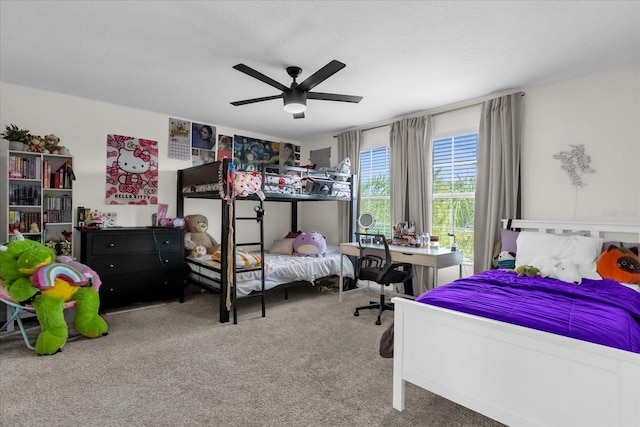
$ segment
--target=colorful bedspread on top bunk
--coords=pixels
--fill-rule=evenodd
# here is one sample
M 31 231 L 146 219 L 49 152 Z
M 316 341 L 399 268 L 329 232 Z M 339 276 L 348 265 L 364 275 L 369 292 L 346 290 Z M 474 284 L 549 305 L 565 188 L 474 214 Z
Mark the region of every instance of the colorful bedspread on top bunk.
M 579 286 L 548 277 L 522 277 L 506 270 L 488 270 L 450 283 L 420 295 L 416 301 L 483 317 L 579 339 L 640 354 L 640 293 L 611 280 L 597 280 L 583 279 Z

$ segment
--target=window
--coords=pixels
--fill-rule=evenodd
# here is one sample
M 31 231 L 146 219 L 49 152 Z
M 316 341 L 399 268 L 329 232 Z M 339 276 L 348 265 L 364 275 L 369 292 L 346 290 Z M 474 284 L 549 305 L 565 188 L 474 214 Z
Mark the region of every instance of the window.
M 465 259 L 473 259 L 473 235 L 475 204 L 476 172 L 478 133 L 471 133 L 452 137 L 442 138 L 433 141 L 433 234 L 439 236 L 441 246 L 448 247 L 452 240 L 447 233 L 454 233 L 456 243 L 463 252 Z
M 375 227 L 369 232 L 380 233 L 390 236 L 392 232 L 391 221 L 390 178 L 390 151 L 388 146 L 362 151 L 360 153 L 359 176 L 360 182 L 360 213 L 368 212 L 372 213 L 376 221 Z

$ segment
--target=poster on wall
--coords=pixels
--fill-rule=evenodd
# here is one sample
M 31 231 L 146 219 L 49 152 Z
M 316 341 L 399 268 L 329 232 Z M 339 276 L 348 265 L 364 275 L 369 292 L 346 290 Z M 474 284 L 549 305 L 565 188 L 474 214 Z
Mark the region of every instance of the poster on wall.
M 204 150 L 215 151 L 216 137 L 216 127 L 206 124 L 202 124 L 193 122 L 192 125 L 191 139 L 192 143 L 191 144 L 192 148 Z
M 134 137 L 109 134 L 107 138 L 106 204 L 157 205 L 158 178 L 158 142 Z
M 190 149 L 191 151 L 190 129 L 191 125 L 189 121 L 182 120 L 173 118 L 169 118 L 169 150 L 168 157 L 185 160 L 189 160 L 191 155 Z
M 263 165 L 277 165 L 297 166 L 300 162 L 300 147 L 290 143 L 274 142 L 253 138 L 235 135 L 233 141 L 233 147 L 234 161 L 237 170 L 244 171 L 260 171 Z
M 224 135 L 219 135 L 218 139 L 218 143 L 216 153 L 216 160 L 220 161 L 224 159 L 233 159 L 233 137 Z

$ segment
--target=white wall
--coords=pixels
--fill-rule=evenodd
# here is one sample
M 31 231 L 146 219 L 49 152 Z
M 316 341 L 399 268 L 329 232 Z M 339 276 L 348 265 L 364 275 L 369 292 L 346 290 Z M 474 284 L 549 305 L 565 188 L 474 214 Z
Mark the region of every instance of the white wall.
M 582 77 L 524 89 L 526 93 L 523 102 L 523 217 L 530 219 L 557 219 L 614 222 L 640 222 L 640 63 Z M 4 83 L 0 83 L 0 128 L 12 122 L 39 135 L 55 133 L 72 152 L 77 178 L 74 188 L 74 207 L 104 208 L 106 135 L 113 133 L 158 140 L 160 149 L 159 201 L 170 205 L 170 216 L 175 215 L 175 170 L 189 166 L 190 162 L 167 158 L 167 138 L 168 116 Z M 300 204 L 300 229 L 316 230 L 324 234 L 329 242 L 337 242 L 337 210 L 334 202 L 311 202 Z M 584 175 L 585 187 L 576 191 L 553 155 L 570 149 L 570 144 L 584 144 L 596 173 Z M 288 205 L 269 202 L 267 209 L 266 243 L 282 236 L 289 228 Z M 118 216 L 119 226 L 149 225 L 155 207 L 119 205 L 110 207 Z M 310 150 L 332 147 L 331 165 L 338 163 L 336 141 L 332 133 L 301 146 L 301 163 L 308 161 Z M 214 223 L 219 220 L 220 208 L 216 201 L 188 200 L 186 213 L 203 213 Z M 232 129 L 217 125 L 218 132 L 231 135 L 237 133 L 253 137 L 276 140 L 272 137 Z M 364 143 L 388 133 L 388 126 L 364 133 Z M 219 239 L 218 230 L 214 225 L 210 233 Z
M 524 105 L 523 161 L 522 165 L 523 217 L 530 219 L 549 219 L 587 221 L 640 223 L 640 63 L 578 78 L 526 89 Z M 570 149 L 570 144 L 583 144 L 595 174 L 584 174 L 583 180 L 587 184 L 579 190 L 573 186 L 566 172 L 560 169 L 560 162 L 552 156 Z
M 582 77 L 525 89 L 523 103 L 522 166 L 522 217 L 528 219 L 640 223 L 640 64 L 633 64 Z M 567 173 L 560 168 L 560 161 L 552 157 L 562 151 L 570 151 L 572 144 L 583 144 L 595 173 L 583 175 L 584 187 L 577 189 L 572 185 Z M 336 141 L 331 135 L 306 144 L 303 149 L 315 149 L 332 147 L 332 165 L 338 163 Z M 454 124 L 447 119 L 433 125 L 436 137 Z M 363 145 L 367 144 L 367 137 L 372 133 L 388 132 L 388 126 L 363 133 Z M 477 109 L 465 109 L 463 113 L 480 113 Z M 322 221 L 319 214 L 313 222 Z
M 44 136 L 53 133 L 61 138 L 61 144 L 69 149 L 74 158 L 74 170 L 77 179 L 74 183 L 74 211 L 78 206 L 117 213 L 118 226 L 151 226 L 151 215 L 156 212 L 157 206 L 105 205 L 106 138 L 108 134 L 118 134 L 158 141 L 159 153 L 159 202 L 169 204 L 169 217 L 176 216 L 176 170 L 191 166 L 191 161 L 168 158 L 168 122 L 169 116 L 10 84 L 0 82 L 0 128 L 4 130 L 5 125 L 12 123 L 30 130 L 32 134 Z M 185 213 L 201 213 L 209 218 L 211 235 L 220 240 L 219 226 L 221 209 L 219 201 L 189 199 L 185 205 Z M 267 242 L 285 235 L 289 228 L 289 204 L 267 203 L 266 214 L 273 218 L 286 218 L 286 220 L 269 222 L 265 230 Z M 224 127 L 217 125 L 217 132 L 226 135 L 238 134 L 263 139 L 281 141 L 272 137 Z M 244 237 L 239 229 L 239 239 L 255 241 L 255 237 Z M 255 203 L 247 204 L 247 210 L 252 210 Z

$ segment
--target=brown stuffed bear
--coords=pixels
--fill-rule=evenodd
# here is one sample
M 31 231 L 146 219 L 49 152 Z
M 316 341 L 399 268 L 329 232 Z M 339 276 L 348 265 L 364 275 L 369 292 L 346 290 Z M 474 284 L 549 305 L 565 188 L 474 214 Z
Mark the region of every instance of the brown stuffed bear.
M 203 245 L 206 249 L 206 253 L 211 254 L 215 253 L 219 249 L 219 245 L 214 238 L 207 233 L 208 225 L 208 221 L 205 216 L 198 214 L 188 215 L 185 218 L 185 223 L 187 232 L 185 233 L 184 244 L 186 250 L 191 251 L 196 248 L 197 245 Z
M 45 149 L 47 153 L 52 154 L 66 155 L 70 154 L 68 149 L 65 147 L 60 145 L 60 138 L 53 134 L 44 136 L 44 143 Z

